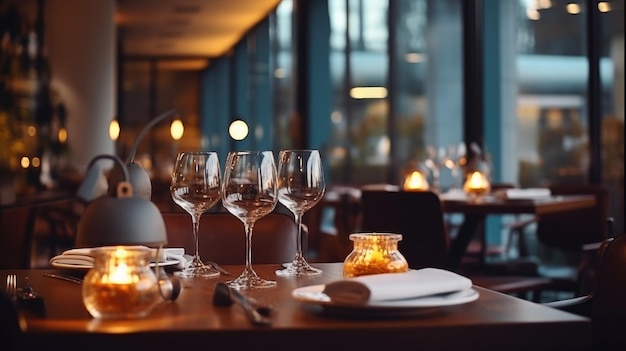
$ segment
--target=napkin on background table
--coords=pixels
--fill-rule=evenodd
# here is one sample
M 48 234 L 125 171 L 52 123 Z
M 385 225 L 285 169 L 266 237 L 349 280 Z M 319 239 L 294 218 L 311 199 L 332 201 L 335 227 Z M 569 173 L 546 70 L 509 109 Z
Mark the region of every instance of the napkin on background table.
M 510 189 L 504 189 L 504 199 L 536 199 L 540 198 L 549 197 L 551 193 L 550 189 L 546 188 L 525 188 L 521 189 L 515 188 Z
M 57 264 L 70 265 L 78 267 L 93 267 L 94 259 L 92 252 L 93 248 L 73 248 L 65 251 L 61 254 L 50 259 L 50 264 Z M 185 255 L 184 248 L 164 248 L 160 251 L 162 256 L 159 261 L 161 262 L 172 261 L 178 261 L 178 267 L 182 269 L 187 261 Z M 151 249 L 154 255 L 158 249 Z
M 364 305 L 371 301 L 384 301 L 417 298 L 431 295 L 447 293 L 469 289 L 472 285 L 472 281 L 468 278 L 450 271 L 434 268 L 425 268 L 401 273 L 390 273 L 369 275 L 350 278 L 333 282 L 326 285 L 323 292 L 334 302 L 343 304 L 358 305 Z

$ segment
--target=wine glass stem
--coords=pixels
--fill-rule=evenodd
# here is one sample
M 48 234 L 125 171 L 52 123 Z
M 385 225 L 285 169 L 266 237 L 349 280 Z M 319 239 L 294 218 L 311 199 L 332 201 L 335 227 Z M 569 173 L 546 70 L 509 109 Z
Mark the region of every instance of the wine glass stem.
M 246 242 L 246 255 L 245 260 L 246 270 L 250 270 L 252 266 L 251 254 L 252 250 L 252 235 L 254 224 L 254 222 L 245 222 L 244 224 L 245 228 Z
M 303 255 L 302 244 L 302 224 L 301 226 L 302 218 L 302 214 L 296 211 L 294 211 L 294 217 L 298 232 L 297 236 L 296 245 L 296 259 L 300 259 Z
M 199 250 L 199 225 L 201 213 L 196 213 L 192 214 L 192 224 L 195 252 L 194 257 L 194 261 L 200 261 Z

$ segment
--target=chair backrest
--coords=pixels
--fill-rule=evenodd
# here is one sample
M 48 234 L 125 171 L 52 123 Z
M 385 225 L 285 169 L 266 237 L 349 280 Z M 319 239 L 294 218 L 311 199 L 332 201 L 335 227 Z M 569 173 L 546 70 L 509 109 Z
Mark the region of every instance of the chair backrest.
M 199 254 L 203 260 L 212 261 L 222 265 L 231 264 L 245 264 L 245 235 L 243 223 L 236 217 L 229 213 L 204 213 L 201 218 L 199 225 Z M 271 213 L 258 220 L 253 228 L 252 243 L 252 263 L 257 264 L 291 262 L 295 256 L 296 246 L 297 227 L 292 216 L 279 213 Z M 190 215 L 185 213 L 162 213 L 166 228 L 168 239 L 167 247 L 184 247 L 187 254 L 193 255 L 195 251 L 192 230 L 192 224 Z
M 593 306 L 594 310 L 594 315 L 599 315 L 605 317 L 619 317 L 626 322 L 626 235 L 622 235 L 617 237 L 608 239 L 604 241 L 599 250 L 599 255 L 594 284 L 594 302 Z
M 399 250 L 406 258 L 411 268 L 434 267 L 444 268 L 449 246 L 449 238 L 445 225 L 442 207 L 438 195 L 431 191 L 421 192 L 387 191 L 363 190 L 361 195 L 362 221 L 361 229 L 365 232 L 390 232 L 402 234 L 403 238 L 398 245 Z
M 597 267 L 594 282 L 593 299 L 591 316 L 592 322 L 592 333 L 595 345 L 599 349 L 605 349 L 626 350 L 626 315 L 626 235 L 623 234 L 617 237 L 608 239 L 603 242 L 599 250 Z
M 537 237 L 540 242 L 547 245 L 563 249 L 579 250 L 582 245 L 593 243 L 599 243 L 605 240 L 608 236 L 606 223 L 609 216 L 609 191 L 605 186 L 599 185 L 557 185 L 549 187 L 553 195 L 573 195 L 577 194 L 594 195 L 596 200 L 596 205 L 592 207 L 576 210 L 540 216 L 537 223 Z

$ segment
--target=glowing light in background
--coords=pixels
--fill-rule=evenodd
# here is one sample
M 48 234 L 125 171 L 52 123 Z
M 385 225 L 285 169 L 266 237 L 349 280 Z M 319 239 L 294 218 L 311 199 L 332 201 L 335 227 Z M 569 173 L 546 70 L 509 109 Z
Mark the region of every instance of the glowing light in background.
M 23 158 L 22 156 L 20 163 L 23 169 L 24 168 L 28 168 L 30 164 L 30 161 L 28 157 L 24 156 Z
M 566 6 L 566 9 L 569 14 L 579 14 L 581 11 L 580 5 L 579 5 L 575 3 L 571 3 Z
M 229 135 L 235 140 L 242 140 L 246 138 L 248 134 L 249 128 L 248 130 L 248 126 L 245 121 L 239 120 L 235 120 L 230 124 L 229 129 Z
M 66 129 L 64 128 L 60 128 L 58 132 L 58 141 L 61 143 L 65 143 L 67 140 L 68 134 Z
M 170 134 L 172 138 L 172 139 L 176 141 L 181 139 L 184 133 L 184 126 L 181 120 L 180 119 L 176 119 L 171 123 L 170 130 Z
M 387 97 L 387 89 L 384 87 L 355 87 L 350 90 L 350 96 L 355 99 L 379 99 Z
M 115 141 L 119 138 L 120 132 L 120 126 L 118 121 L 116 120 L 118 119 L 114 119 L 110 122 L 109 129 L 109 135 L 111 140 Z

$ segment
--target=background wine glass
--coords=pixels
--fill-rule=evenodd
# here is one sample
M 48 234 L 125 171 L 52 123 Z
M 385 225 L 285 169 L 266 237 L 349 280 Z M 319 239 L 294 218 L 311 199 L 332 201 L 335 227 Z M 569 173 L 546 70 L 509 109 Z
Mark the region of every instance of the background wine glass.
M 279 202 L 289 209 L 293 214 L 298 228 L 297 243 L 297 251 L 294 260 L 285 269 L 275 271 L 278 276 L 308 276 L 321 274 L 322 270 L 312 267 L 303 256 L 302 247 L 302 235 L 301 224 L 304 213 L 316 205 L 324 195 L 325 189 L 325 182 L 319 150 L 284 150 L 279 153 L 278 180 L 278 196 Z
M 276 286 L 276 281 L 266 280 L 259 277 L 253 269 L 251 261 L 253 227 L 256 221 L 273 211 L 278 201 L 277 190 L 277 172 L 272 151 L 230 151 L 227 158 L 224 175 L 222 197 L 223 206 L 232 214 L 241 220 L 244 224 L 246 240 L 245 257 L 245 268 L 237 279 L 226 282 L 231 287 L 237 289 L 244 289 L 267 288 Z
M 187 264 L 183 270 L 174 272 L 177 277 L 203 277 L 207 278 L 217 276 L 221 273 L 212 265 L 203 263 L 200 257 L 198 249 L 198 234 L 200 217 L 204 212 L 215 205 L 221 199 L 221 171 L 217 152 L 182 152 L 177 155 L 171 182 L 170 191 L 174 202 L 191 215 L 194 241 L 195 245 L 195 251 L 192 261 Z

